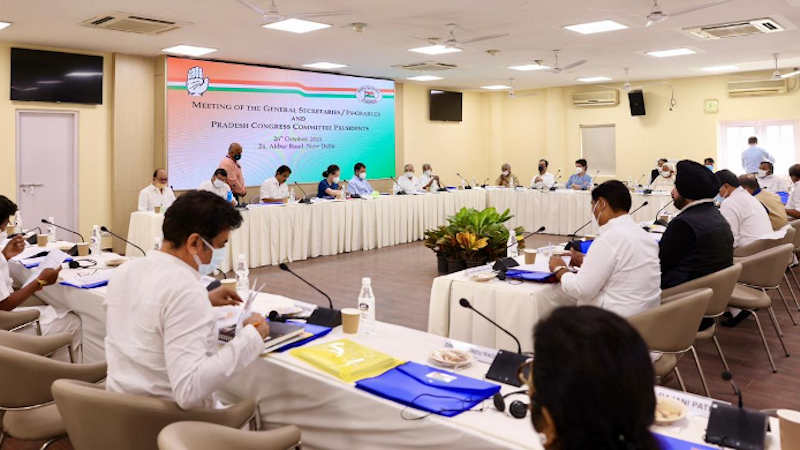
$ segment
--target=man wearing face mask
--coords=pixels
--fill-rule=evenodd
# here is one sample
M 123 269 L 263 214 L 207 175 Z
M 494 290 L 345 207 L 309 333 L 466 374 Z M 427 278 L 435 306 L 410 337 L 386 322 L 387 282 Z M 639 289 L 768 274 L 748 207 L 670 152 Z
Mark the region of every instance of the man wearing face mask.
M 671 166 L 668 162 L 664 162 L 661 167 L 660 172 L 657 178 L 651 183 L 650 188 L 656 191 L 670 191 L 674 186 L 674 172 Z
M 292 172 L 290 168 L 285 165 L 280 165 L 276 171 L 275 176 L 269 178 L 264 181 L 260 188 L 260 198 L 263 203 L 278 203 L 280 202 L 287 203 L 289 196 L 289 190 L 287 182 Z
M 220 168 L 225 169 L 228 175 L 228 183 L 237 201 L 246 196 L 247 192 L 245 182 L 240 164 L 239 163 L 242 157 L 242 146 L 238 143 L 232 143 L 229 147 L 227 155 L 223 158 L 218 166 Z
M 709 158 L 705 158 L 704 163 L 705 167 L 709 169 L 709 170 L 713 172 L 715 167 L 715 162 L 713 158 L 707 157 Z
M 629 214 L 632 201 L 628 188 L 619 180 L 611 180 L 603 183 L 591 191 L 592 219 L 599 228 L 599 232 L 585 256 L 573 250 L 570 266 L 582 268 L 576 273 L 566 266 L 562 256 L 553 256 L 549 263 L 550 269 L 560 282 L 562 291 L 579 305 L 591 305 L 612 311 L 626 318 L 659 305 L 661 290 L 653 281 L 660 278 L 658 254 L 658 245 L 651 235 L 644 231 Z
M 495 185 L 503 187 L 514 187 L 519 186 L 519 182 L 516 176 L 511 173 L 511 167 L 509 163 L 504 163 L 501 167 L 501 175 L 497 179 Z
M 230 188 L 227 183 L 227 173 L 225 169 L 217 168 L 213 174 L 211 179 L 204 182 L 198 187 L 198 190 L 212 192 L 234 205 L 236 205 L 236 201 L 234 198 Z
M 657 162 L 657 167 L 652 170 L 651 171 L 651 184 L 658 179 L 662 172 L 662 166 L 669 161 L 665 158 L 660 158 Z
M 216 316 L 212 306 L 241 301 L 230 288 L 222 287 L 207 293 L 200 276 L 211 274 L 224 259 L 229 233 L 241 224 L 242 218 L 239 212 L 217 195 L 204 191 L 190 191 L 180 197 L 166 213 L 162 228 L 164 238 L 160 250 L 151 252 L 146 257 L 133 260 L 117 269 L 109 282 L 107 294 L 107 334 L 105 340 L 108 369 L 106 390 L 162 398 L 174 401 L 182 408 L 214 407 L 213 393 L 226 381 L 258 358 L 264 346 L 263 339 L 269 335 L 269 327 L 262 316 L 254 314 L 246 319 L 238 335 L 222 347 L 218 347 Z
M 420 179 L 420 185 L 423 190 L 431 192 L 435 192 L 439 190 L 440 184 L 439 176 L 432 173 L 432 168 L 430 164 L 426 163 L 422 165 L 423 173 Z
M 774 167 L 772 162 L 766 160 L 761 162 L 757 174 L 758 182 L 761 188 L 770 192 L 789 192 L 789 183 L 787 179 L 774 175 Z
M 575 172 L 568 180 L 566 186 L 567 189 L 580 190 L 588 190 L 592 185 L 592 178 L 587 172 L 588 164 L 585 159 L 579 159 L 575 161 Z
M 539 174 L 534 177 L 531 182 L 531 188 L 539 189 L 552 187 L 556 182 L 554 175 L 553 175 L 548 172 L 549 162 L 545 159 L 540 159 L 538 165 L 538 170 Z
M 733 264 L 733 236 L 729 224 L 713 203 L 713 197 L 719 193 L 719 184 L 714 174 L 705 167 L 694 161 L 683 160 L 678 162 L 675 187 L 672 192 L 674 206 L 681 211 L 668 225 L 659 243 L 659 257 L 661 264 L 661 288 L 666 289 L 720 270 Z
M 767 210 L 758 200 L 740 186 L 739 178 L 728 169 L 718 171 L 715 175 L 720 186 L 719 193 L 724 199 L 720 207 L 720 212 L 727 221 L 729 225 L 734 239 L 733 244 L 734 248 L 745 246 L 757 240 L 764 239 L 778 239 L 783 236 L 784 232 L 777 233 L 773 231 Z
M 362 162 L 357 162 L 354 166 L 354 175 L 348 183 L 347 190 L 351 195 L 358 195 L 362 197 L 372 195 L 373 189 L 367 180 L 366 171 L 366 167 Z
M 138 203 L 138 211 L 153 211 L 156 206 L 160 207 L 164 212 L 175 200 L 175 195 L 168 183 L 167 170 L 160 168 L 154 171 L 151 184 L 142 189 L 139 194 Z
M 403 192 L 407 194 L 416 194 L 420 192 L 421 185 L 419 179 L 415 176 L 413 164 L 406 164 L 404 167 L 404 174 L 398 177 L 397 182 L 394 188 L 394 193 Z

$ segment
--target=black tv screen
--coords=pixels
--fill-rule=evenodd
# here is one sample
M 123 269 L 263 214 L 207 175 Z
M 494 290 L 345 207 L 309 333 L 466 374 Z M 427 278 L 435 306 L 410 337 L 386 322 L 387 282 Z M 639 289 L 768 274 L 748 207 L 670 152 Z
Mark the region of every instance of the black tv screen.
M 432 121 L 462 121 L 462 93 L 438 90 L 429 90 L 429 119 Z
M 93 104 L 102 104 L 103 68 L 103 57 L 87 55 L 16 48 L 11 48 L 11 75 L 10 100 L 24 101 L 61 102 Z

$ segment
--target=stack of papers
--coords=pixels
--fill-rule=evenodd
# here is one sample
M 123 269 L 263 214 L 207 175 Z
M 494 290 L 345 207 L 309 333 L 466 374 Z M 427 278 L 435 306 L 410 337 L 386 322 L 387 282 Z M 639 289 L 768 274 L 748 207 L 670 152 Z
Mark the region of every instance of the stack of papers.
M 38 260 L 35 266 L 26 266 L 26 268 L 33 268 L 29 277 L 25 284 L 27 285 L 39 276 L 43 270 L 48 268 L 55 269 L 59 267 L 63 262 L 71 259 L 67 254 L 57 249 L 53 249 L 45 256 L 36 259 Z
M 105 286 L 107 285 L 113 271 L 109 270 L 82 269 L 77 271 L 62 272 L 61 276 L 62 278 L 61 285 L 69 286 L 84 289 L 90 289 Z

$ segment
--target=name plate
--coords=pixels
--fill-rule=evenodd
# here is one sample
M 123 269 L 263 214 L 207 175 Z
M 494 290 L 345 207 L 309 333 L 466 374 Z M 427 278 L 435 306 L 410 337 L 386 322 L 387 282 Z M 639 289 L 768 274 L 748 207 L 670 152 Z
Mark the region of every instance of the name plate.
M 688 415 L 692 416 L 701 417 L 707 419 L 710 414 L 711 404 L 716 401 L 717 403 L 731 404 L 728 402 L 716 400 L 710 398 L 671 389 L 660 386 L 655 386 L 655 392 L 657 396 L 663 396 L 682 402 L 688 409 Z
M 448 339 L 445 342 L 445 347 L 468 352 L 478 361 L 485 364 L 491 364 L 495 357 L 498 351 L 495 349 L 485 347 Z

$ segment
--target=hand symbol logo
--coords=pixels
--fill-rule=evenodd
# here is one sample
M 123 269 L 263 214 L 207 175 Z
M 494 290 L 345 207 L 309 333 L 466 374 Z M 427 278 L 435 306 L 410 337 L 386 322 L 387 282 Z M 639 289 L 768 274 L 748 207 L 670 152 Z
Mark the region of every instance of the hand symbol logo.
M 203 78 L 203 68 L 196 66 L 189 69 L 187 73 L 187 80 L 186 85 L 189 95 L 194 96 L 200 96 L 208 90 L 209 80 L 207 77 Z

